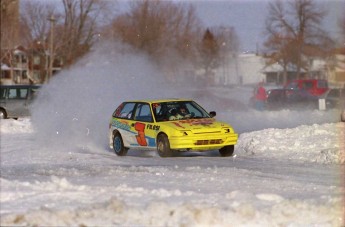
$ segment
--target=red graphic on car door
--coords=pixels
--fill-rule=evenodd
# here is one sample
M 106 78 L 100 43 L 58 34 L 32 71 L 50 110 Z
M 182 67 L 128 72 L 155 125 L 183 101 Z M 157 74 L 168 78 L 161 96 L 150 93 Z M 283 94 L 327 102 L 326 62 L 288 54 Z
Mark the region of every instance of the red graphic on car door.
M 145 124 L 138 122 L 136 122 L 134 126 L 135 130 L 138 132 L 138 136 L 137 134 L 136 137 L 137 141 L 140 146 L 147 146 L 147 142 L 145 138 L 145 131 L 144 133 L 145 128 Z

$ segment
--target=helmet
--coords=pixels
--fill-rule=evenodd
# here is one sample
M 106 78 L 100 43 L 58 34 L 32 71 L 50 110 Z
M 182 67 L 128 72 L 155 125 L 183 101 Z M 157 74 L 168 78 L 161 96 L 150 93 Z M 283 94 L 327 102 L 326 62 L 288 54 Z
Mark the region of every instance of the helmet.
M 171 115 L 176 115 L 177 113 L 177 109 L 175 108 L 173 108 L 170 110 L 169 111 Z

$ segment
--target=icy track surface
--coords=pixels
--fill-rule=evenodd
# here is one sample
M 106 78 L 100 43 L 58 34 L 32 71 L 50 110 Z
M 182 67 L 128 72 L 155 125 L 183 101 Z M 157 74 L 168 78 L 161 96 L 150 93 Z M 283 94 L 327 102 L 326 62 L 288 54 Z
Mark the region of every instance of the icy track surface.
M 154 152 L 138 153 L 129 151 L 129 156 L 119 157 L 103 146 L 79 146 L 66 150 L 64 144 L 52 147 L 42 147 L 36 142 L 37 136 L 29 118 L 16 120 L 2 120 L 0 129 L 1 137 L 1 226 L 111 226 L 115 225 L 128 226 L 132 225 L 149 226 L 344 226 L 344 138 L 345 124 L 338 123 L 303 126 L 287 129 L 267 129 L 241 134 L 234 157 L 226 158 L 219 157 L 218 152 L 198 153 L 188 153 L 174 158 L 160 158 Z

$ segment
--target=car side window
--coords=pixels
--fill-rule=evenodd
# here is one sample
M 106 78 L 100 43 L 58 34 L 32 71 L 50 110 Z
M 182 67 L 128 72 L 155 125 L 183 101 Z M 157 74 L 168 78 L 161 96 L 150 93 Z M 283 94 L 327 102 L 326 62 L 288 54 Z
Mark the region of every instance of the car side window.
M 292 83 L 288 84 L 286 88 L 289 89 L 297 89 L 298 88 L 298 84 L 295 82 L 290 82 Z
M 5 99 L 6 97 L 6 93 L 7 89 L 5 87 L 4 89 L 0 89 L 0 99 Z
M 26 88 L 22 88 L 24 89 L 19 89 L 19 98 L 22 99 L 26 99 L 28 94 L 28 89 Z
M 304 82 L 303 85 L 303 89 L 312 89 L 313 87 L 313 82 L 312 82 L 306 81 L 308 82 Z
M 339 92 L 340 90 L 333 89 L 331 90 L 330 91 L 328 95 L 328 97 L 339 97 L 340 96 Z
M 328 84 L 327 81 L 324 81 L 322 80 L 317 82 L 317 87 L 320 88 L 328 88 Z
M 113 114 L 113 116 L 119 118 L 130 119 L 132 116 L 133 110 L 135 106 L 135 103 L 122 103 L 115 111 Z
M 15 88 L 10 88 L 9 91 L 8 98 L 11 99 L 16 99 L 18 97 L 17 92 L 18 90 Z
M 28 94 L 28 89 L 26 88 L 10 88 L 9 90 L 8 99 L 26 99 Z
M 146 122 L 152 122 L 153 120 L 150 107 L 149 104 L 143 103 L 139 103 L 137 106 L 134 118 L 134 120 Z
M 29 99 L 35 99 L 37 96 L 38 89 L 32 89 L 32 87 L 29 91 Z

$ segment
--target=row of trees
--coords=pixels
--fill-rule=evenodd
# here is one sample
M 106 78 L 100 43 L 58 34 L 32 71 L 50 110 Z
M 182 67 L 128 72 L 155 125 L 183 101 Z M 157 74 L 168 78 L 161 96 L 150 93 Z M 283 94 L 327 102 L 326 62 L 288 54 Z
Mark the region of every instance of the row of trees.
M 65 64 L 69 65 L 74 63 L 77 59 L 87 53 L 95 42 L 101 20 L 103 16 L 108 14 L 107 9 L 107 2 L 95 0 L 61 0 L 61 4 L 60 8 L 56 6 L 57 2 L 43 2 L 25 1 L 23 7 L 21 14 L 21 34 L 22 40 L 25 46 L 29 46 L 37 42 L 45 43 L 47 47 L 51 39 L 53 43 L 53 51 L 55 55 L 64 56 Z
M 201 23 L 192 4 L 173 1 L 153 0 L 131 1 L 127 11 L 119 11 L 120 6 L 115 1 L 95 0 L 60 0 L 60 7 L 57 2 L 33 1 L 24 1 L 21 13 L 20 28 L 23 45 L 28 46 L 39 41 L 47 46 L 52 41 L 52 52 L 63 57 L 66 65 L 72 64 L 79 58 L 89 51 L 96 41 L 102 38 L 119 40 L 131 46 L 137 50 L 146 52 L 157 64 L 172 71 L 184 63 L 190 63 L 204 69 L 206 75 L 211 75 L 210 71 L 226 61 L 224 59 L 231 55 L 236 56 L 239 44 L 234 28 L 219 27 L 205 28 Z M 277 62 L 282 65 L 286 72 L 289 65 L 295 66 L 298 72 L 307 66 L 308 62 L 304 58 L 317 50 L 325 55 L 334 46 L 334 42 L 320 27 L 325 14 L 313 0 L 290 0 L 286 1 L 276 0 L 268 3 L 269 12 L 266 21 L 266 35 L 265 50 L 272 62 Z M 345 16 L 340 25 L 345 35 Z
M 212 69 L 219 66 L 219 62 L 231 53 L 235 53 L 238 49 L 238 41 L 234 29 L 222 27 L 215 27 L 208 29 L 203 28 L 199 19 L 193 6 L 171 1 L 147 1 L 135 1 L 130 4 L 129 12 L 121 14 L 114 19 L 110 27 L 112 38 L 119 39 L 123 42 L 128 44 L 139 50 L 144 51 L 160 65 L 166 68 L 168 72 L 176 72 L 178 68 L 185 64 L 189 64 L 196 65 L 200 68 L 204 68 L 205 75 L 209 75 Z
M 186 3 L 160 0 L 154 1 L 146 0 L 129 2 L 128 11 L 124 12 L 117 11 L 118 5 L 113 1 L 91 0 L 61 0 L 60 7 L 56 7 L 58 2 L 39 2 L 27 1 L 23 2 L 21 17 L 21 37 L 25 46 L 31 46 L 40 43 L 45 45 L 47 50 L 51 43 L 54 55 L 62 56 L 66 66 L 70 65 L 90 50 L 94 43 L 100 39 L 120 40 L 137 50 L 145 52 L 160 66 L 168 72 L 173 72 L 184 64 L 196 64 L 200 67 L 204 67 L 207 72 L 218 65 L 221 60 L 231 52 L 238 51 L 238 42 L 234 29 L 221 27 L 214 27 L 206 30 L 202 25 L 193 6 Z M 207 63 L 211 56 L 212 64 Z M 205 49 L 212 49 L 211 53 Z

